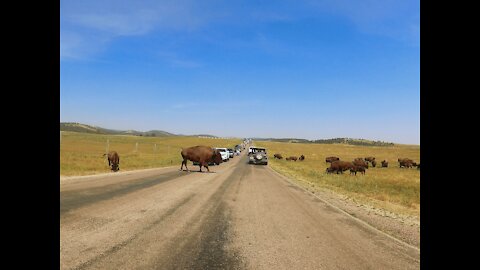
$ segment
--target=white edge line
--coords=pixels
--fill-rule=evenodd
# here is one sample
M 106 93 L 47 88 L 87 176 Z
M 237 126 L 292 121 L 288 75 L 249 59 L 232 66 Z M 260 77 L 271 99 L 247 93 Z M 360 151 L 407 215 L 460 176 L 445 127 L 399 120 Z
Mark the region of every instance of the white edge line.
M 149 171 L 160 170 L 164 169 L 173 168 L 177 166 L 169 166 L 167 167 L 160 167 L 154 168 L 140 169 L 127 171 L 117 172 L 112 172 L 95 174 L 91 175 L 73 176 L 60 176 L 60 181 L 74 180 L 88 178 L 95 178 L 109 176 L 116 176 L 132 174 Z
M 274 173 L 281 177 L 290 183 L 295 185 L 310 194 L 319 199 L 323 202 L 345 214 L 349 217 L 376 231 L 400 243 L 416 250 L 416 251 L 420 251 L 421 250 L 417 247 L 398 239 L 391 235 L 382 231 L 368 223 L 354 216 L 340 208 L 321 198 L 315 194 L 305 189 L 305 188 L 294 182 L 287 177 L 281 174 L 274 170 L 270 167 L 268 167 L 269 170 Z

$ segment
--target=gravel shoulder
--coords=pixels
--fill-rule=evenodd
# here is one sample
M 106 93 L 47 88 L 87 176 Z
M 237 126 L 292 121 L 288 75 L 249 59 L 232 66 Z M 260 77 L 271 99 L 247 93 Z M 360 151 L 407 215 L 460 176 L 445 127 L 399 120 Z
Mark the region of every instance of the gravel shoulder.
M 285 180 L 296 184 L 303 188 L 307 192 L 333 205 L 346 212 L 352 216 L 365 222 L 379 230 L 388 234 L 404 242 L 417 248 L 420 248 L 420 221 L 419 217 L 398 214 L 378 208 L 376 208 L 364 203 L 358 203 L 353 198 L 340 194 L 339 194 L 327 189 L 322 189 L 316 186 L 314 188 L 310 183 L 285 176 L 270 168 L 269 169 L 274 173 Z

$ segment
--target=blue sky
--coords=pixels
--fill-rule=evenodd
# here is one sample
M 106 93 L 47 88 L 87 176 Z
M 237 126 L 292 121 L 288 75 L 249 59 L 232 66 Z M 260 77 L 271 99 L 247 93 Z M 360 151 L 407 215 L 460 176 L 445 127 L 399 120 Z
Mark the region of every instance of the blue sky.
M 132 129 L 144 131 L 158 129 L 181 134 L 212 134 L 220 136 L 322 139 L 340 137 L 360 138 L 410 144 L 420 144 L 420 24 L 419 1 L 402 0 L 248 1 L 192 1 L 188 0 L 158 1 L 64 1 L 60 1 L 60 121 L 84 123 L 114 129 Z

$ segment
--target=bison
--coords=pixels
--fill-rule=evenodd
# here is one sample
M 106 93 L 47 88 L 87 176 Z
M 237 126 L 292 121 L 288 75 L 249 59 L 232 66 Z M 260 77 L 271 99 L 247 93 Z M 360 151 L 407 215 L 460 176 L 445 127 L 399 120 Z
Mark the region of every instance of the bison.
M 299 158 L 299 161 L 303 161 L 305 158 L 306 157 L 302 154 Z
M 384 161 L 381 161 L 381 167 L 388 167 L 388 162 L 386 160 L 382 160 Z
M 356 159 L 351 163 L 356 166 L 361 166 L 367 169 L 369 168 L 368 163 L 369 162 L 367 162 L 362 159 Z
M 362 172 L 360 173 L 365 174 L 365 167 L 361 166 L 354 165 L 351 169 L 350 167 L 350 174 L 355 174 L 355 176 L 357 172 Z
M 347 170 L 353 168 L 354 164 L 352 162 L 342 161 L 335 161 L 331 163 L 330 170 L 336 171 L 338 173 L 342 173 Z
M 365 157 L 365 159 L 364 160 L 368 162 L 373 162 L 375 159 L 375 157 Z
M 372 167 L 376 167 L 377 162 L 374 160 L 372 162 L 371 160 Z
M 398 159 L 399 165 L 400 168 L 407 167 L 405 168 L 410 168 L 414 166 L 416 166 L 416 164 L 413 160 L 406 158 L 400 158 Z
M 340 159 L 338 157 L 330 156 L 332 157 L 327 157 L 326 159 L 326 163 L 331 163 L 335 161 L 339 161 Z
M 297 157 L 295 156 L 289 156 L 291 157 L 287 157 L 286 160 L 292 160 L 297 161 Z
M 209 172 L 208 164 L 212 162 L 218 165 L 222 162 L 222 158 L 220 152 L 217 150 L 207 146 L 195 146 L 183 149 L 182 148 L 181 154 L 183 159 L 182 164 L 180 170 L 183 170 L 183 165 L 185 165 L 187 171 L 189 171 L 187 164 L 187 160 L 194 162 L 198 162 L 200 167 L 200 172 L 202 172 L 202 166 L 206 167 L 208 172 Z
M 329 174 L 333 173 L 335 170 L 331 167 L 327 167 L 326 169 L 326 173 Z
M 399 167 L 402 168 L 404 167 L 409 168 L 413 167 L 415 163 L 411 160 L 407 160 L 409 159 L 405 160 L 401 160 L 399 163 Z
M 109 163 L 109 167 L 111 167 L 111 170 L 115 172 L 119 170 L 119 156 L 117 152 L 115 151 L 111 151 L 107 154 L 109 155 L 105 154 L 102 155 L 105 157 L 107 155 L 108 163 Z
M 278 159 L 282 159 L 283 157 L 281 154 L 277 153 L 275 154 L 274 155 L 274 159 L 277 158 Z

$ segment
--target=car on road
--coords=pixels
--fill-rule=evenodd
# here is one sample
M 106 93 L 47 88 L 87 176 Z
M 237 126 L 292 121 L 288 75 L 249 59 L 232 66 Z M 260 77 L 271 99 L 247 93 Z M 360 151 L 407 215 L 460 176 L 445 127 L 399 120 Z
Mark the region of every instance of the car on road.
M 227 149 L 229 153 L 229 158 L 233 158 L 234 156 L 234 150 L 230 148 Z
M 251 164 L 258 164 L 267 165 L 268 163 L 268 159 L 267 152 L 266 148 L 256 147 L 249 147 L 248 151 L 249 161 L 248 163 Z
M 224 162 L 229 160 L 230 156 L 229 152 L 227 148 L 223 148 L 215 147 L 217 148 L 213 148 L 219 150 L 220 153 L 222 157 L 222 159 Z

